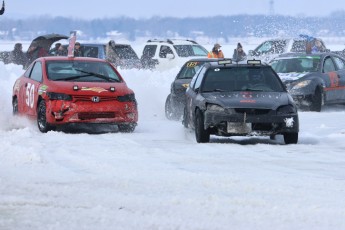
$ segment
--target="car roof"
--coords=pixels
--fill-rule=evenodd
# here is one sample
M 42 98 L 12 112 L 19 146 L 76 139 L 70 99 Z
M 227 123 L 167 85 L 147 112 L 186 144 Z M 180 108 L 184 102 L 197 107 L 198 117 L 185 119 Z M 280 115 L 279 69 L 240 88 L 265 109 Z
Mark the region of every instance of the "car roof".
M 147 41 L 147 44 L 152 43 L 162 43 L 174 45 L 198 45 L 198 43 L 196 41 L 187 39 L 162 39 L 164 40 L 160 39 L 151 39 Z
M 210 62 L 218 61 L 220 59 L 214 58 L 201 57 L 199 58 L 193 58 L 187 61 L 186 63 L 189 62 L 195 61 Z
M 208 66 L 209 68 L 214 67 L 214 68 L 218 68 L 237 67 L 258 67 L 270 67 L 271 69 L 271 66 L 267 63 L 262 62 L 261 64 L 248 64 L 247 61 L 235 62 L 230 63 L 232 64 L 219 64 L 217 60 L 216 61 L 205 63 L 205 66 Z
M 97 58 L 87 57 L 77 57 L 59 56 L 45 56 L 47 57 L 43 57 L 39 58 L 39 59 L 47 61 L 88 61 L 97 62 L 95 61 L 102 62 L 107 62 L 106 60 Z

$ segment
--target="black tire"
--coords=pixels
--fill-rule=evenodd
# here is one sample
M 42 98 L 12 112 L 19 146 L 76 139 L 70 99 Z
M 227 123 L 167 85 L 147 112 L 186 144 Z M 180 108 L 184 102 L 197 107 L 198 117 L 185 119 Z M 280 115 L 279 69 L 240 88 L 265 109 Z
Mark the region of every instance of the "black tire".
M 199 109 L 196 113 L 195 122 L 195 131 L 196 141 L 199 143 L 206 143 L 210 141 L 210 132 L 206 129 L 205 131 L 204 126 L 204 118 L 203 114 Z
M 186 107 L 184 107 L 183 118 L 182 123 L 186 129 L 187 127 L 188 129 L 189 125 L 188 123 L 189 123 L 187 112 L 186 109 Z
M 297 144 L 298 140 L 298 133 L 285 133 L 284 135 L 283 133 L 284 139 L 285 144 Z
M 124 124 L 118 125 L 118 128 L 120 132 L 126 133 L 130 133 L 134 132 L 135 129 L 137 124 L 136 123 L 132 123 L 130 124 Z
M 165 115 L 168 120 L 178 120 L 179 117 L 178 116 L 175 112 L 173 106 L 172 108 L 171 98 L 171 94 L 169 94 L 166 100 L 165 105 Z
M 38 129 L 43 133 L 45 133 L 49 131 L 54 130 L 54 127 L 47 123 L 46 118 L 46 104 L 44 100 L 41 100 L 38 106 L 37 111 L 37 121 Z
M 314 94 L 311 99 L 310 111 L 320 112 L 321 110 L 323 100 L 323 96 L 322 91 L 319 87 L 317 87 L 314 93 Z
M 18 113 L 18 99 L 16 98 L 14 98 L 12 103 L 13 111 L 13 115 L 17 115 Z

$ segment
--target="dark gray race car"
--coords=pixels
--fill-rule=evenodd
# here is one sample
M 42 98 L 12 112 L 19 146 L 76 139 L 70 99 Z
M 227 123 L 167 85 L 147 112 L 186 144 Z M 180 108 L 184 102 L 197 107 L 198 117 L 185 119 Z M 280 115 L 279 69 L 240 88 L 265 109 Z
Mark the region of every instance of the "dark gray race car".
M 297 108 L 292 98 L 288 93 L 279 77 L 269 65 L 261 65 L 260 61 L 254 61 L 243 64 L 224 64 L 224 61 L 206 63 L 193 78 L 186 92 L 186 105 L 183 118 L 183 124 L 187 127 L 195 129 L 196 142 L 209 142 L 210 135 L 227 136 L 241 136 L 266 135 L 271 137 L 281 133 L 284 137 L 285 144 L 294 144 L 298 142 L 299 122 L 298 117 Z
M 287 54 L 281 55 L 270 62 L 271 66 L 278 74 L 286 86 L 288 91 L 301 109 L 320 112 L 323 105 L 328 104 L 345 104 L 345 59 L 337 54 L 327 52 L 329 53 L 301 54 Z
M 169 95 L 167 96 L 165 104 L 165 113 L 166 117 L 170 120 L 178 120 L 182 117 L 185 104 L 185 93 L 187 88 L 189 84 L 196 72 L 200 69 L 202 65 L 208 62 L 214 62 L 219 59 L 207 58 L 196 58 L 188 61 L 183 65 L 172 84 L 171 85 L 171 90 Z

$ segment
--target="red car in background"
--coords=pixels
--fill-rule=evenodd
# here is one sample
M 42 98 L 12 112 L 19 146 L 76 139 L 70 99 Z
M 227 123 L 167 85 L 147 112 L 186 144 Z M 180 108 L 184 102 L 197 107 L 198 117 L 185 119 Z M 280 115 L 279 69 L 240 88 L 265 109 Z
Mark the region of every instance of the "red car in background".
M 102 59 L 82 57 L 60 57 L 42 57 L 37 59 L 29 66 L 25 72 L 14 84 L 12 102 L 14 114 L 25 115 L 37 120 L 39 130 L 44 133 L 56 129 L 56 127 L 68 124 L 93 123 L 102 124 L 117 125 L 120 132 L 133 132 L 137 124 L 138 118 L 137 104 L 134 92 L 128 87 L 118 71 L 108 62 Z

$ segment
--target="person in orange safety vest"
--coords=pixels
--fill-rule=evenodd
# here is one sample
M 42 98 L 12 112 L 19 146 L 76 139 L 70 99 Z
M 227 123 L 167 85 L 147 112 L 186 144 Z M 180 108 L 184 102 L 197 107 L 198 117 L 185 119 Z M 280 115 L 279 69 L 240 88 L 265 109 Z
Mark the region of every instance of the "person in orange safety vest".
M 220 47 L 220 44 L 216 43 L 213 48 L 212 51 L 211 50 L 208 54 L 208 58 L 224 58 L 224 54 L 223 53 L 220 49 L 221 45 Z

